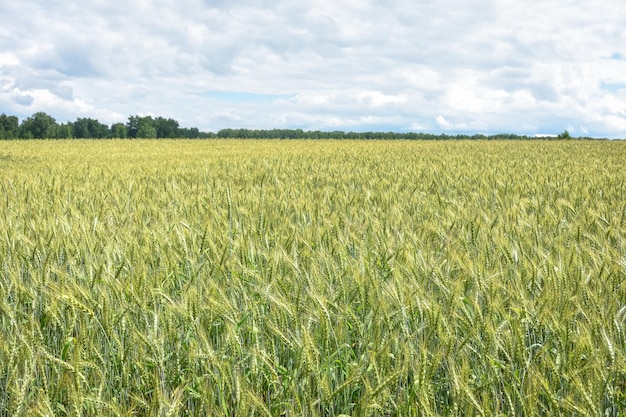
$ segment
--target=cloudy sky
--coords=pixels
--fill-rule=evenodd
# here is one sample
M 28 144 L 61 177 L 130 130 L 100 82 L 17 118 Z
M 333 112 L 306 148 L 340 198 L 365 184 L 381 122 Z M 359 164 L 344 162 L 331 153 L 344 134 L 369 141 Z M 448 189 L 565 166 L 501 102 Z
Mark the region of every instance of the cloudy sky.
M 172 117 L 184 126 L 216 131 L 222 128 L 301 128 L 309 130 L 385 130 L 442 133 L 559 133 L 566 129 L 573 135 L 626 138 L 626 3 L 619 0 L 240 0 L 3 0 L 0 4 L 0 112 L 24 117 L 43 110 L 61 122 L 89 116 L 105 123 L 125 122 L 130 114 Z

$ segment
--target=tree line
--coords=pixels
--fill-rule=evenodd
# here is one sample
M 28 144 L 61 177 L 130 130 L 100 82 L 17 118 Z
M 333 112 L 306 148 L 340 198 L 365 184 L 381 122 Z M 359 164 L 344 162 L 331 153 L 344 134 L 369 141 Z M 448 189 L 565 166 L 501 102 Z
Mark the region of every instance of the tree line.
M 4 114 L 0 114 L 0 139 L 55 139 L 86 138 L 93 139 L 126 138 L 207 138 L 216 135 L 211 133 L 202 132 L 197 128 L 186 128 L 180 127 L 179 122 L 170 118 L 146 116 L 129 116 L 127 123 L 114 123 L 110 126 L 92 118 L 77 118 L 75 122 L 59 123 L 51 116 L 43 112 L 38 112 L 20 122 L 18 117 Z
M 20 122 L 17 116 L 0 115 L 0 139 L 55 139 L 84 138 L 95 139 L 118 138 L 226 138 L 249 139 L 359 139 L 374 140 L 378 139 L 391 140 L 461 140 L 465 139 L 508 140 L 530 139 L 535 137 L 512 134 L 500 134 L 490 135 L 476 134 L 472 135 L 462 134 L 453 135 L 410 132 L 355 132 L 333 131 L 307 131 L 300 129 L 221 129 L 217 133 L 200 131 L 197 127 L 182 128 L 176 120 L 170 118 L 130 115 L 126 123 L 114 123 L 110 126 L 91 118 L 78 118 L 75 122 L 59 123 L 51 116 L 43 112 L 38 112 Z M 566 130 L 555 139 L 573 139 Z
M 509 140 L 536 139 L 536 137 L 530 137 L 525 135 L 507 134 L 506 133 L 490 135 L 478 134 L 458 134 L 454 135 L 413 132 L 395 132 L 391 131 L 385 132 L 355 132 L 333 131 L 305 131 L 301 129 L 222 129 L 217 132 L 216 137 L 221 138 L 256 139 L 354 139 L 377 140 L 466 140 L 470 139 L 477 140 Z M 554 137 L 542 137 L 553 139 L 573 139 L 566 130 L 565 132 Z

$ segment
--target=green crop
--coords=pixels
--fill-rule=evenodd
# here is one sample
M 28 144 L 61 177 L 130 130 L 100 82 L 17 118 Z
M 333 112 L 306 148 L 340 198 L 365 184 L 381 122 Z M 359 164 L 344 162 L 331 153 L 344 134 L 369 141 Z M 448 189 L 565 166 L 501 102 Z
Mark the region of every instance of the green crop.
M 620 416 L 626 406 L 626 142 L 567 141 L 461 142 L 216 141 L 0 141 L 0 411 L 0 415 L 187 416 L 505 416 L 561 415 Z

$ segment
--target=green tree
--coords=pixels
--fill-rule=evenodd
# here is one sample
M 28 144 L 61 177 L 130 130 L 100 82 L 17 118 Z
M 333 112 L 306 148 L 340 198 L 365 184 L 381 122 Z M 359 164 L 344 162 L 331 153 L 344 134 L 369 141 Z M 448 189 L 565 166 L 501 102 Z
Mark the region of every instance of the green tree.
M 138 130 L 140 117 L 135 115 L 135 116 L 130 115 L 132 116 L 129 116 L 128 121 L 126 124 L 127 136 L 130 138 L 136 138 L 137 136 L 137 132 Z
M 109 134 L 109 127 L 105 124 L 100 123 L 97 119 L 87 118 L 78 118 L 73 124 L 73 137 L 78 138 L 106 138 Z
M 127 136 L 131 138 L 157 138 L 157 131 L 155 125 L 155 120 L 150 116 L 140 116 L 137 115 L 133 116 L 129 116 L 129 119 L 126 125 Z
M 88 126 L 87 119 L 78 118 L 72 125 L 72 133 L 74 138 L 85 138 L 89 137 L 89 131 Z
M 25 138 L 36 138 L 40 139 L 47 138 L 55 138 L 58 126 L 54 118 L 44 112 L 36 112 L 33 116 L 29 117 L 23 121 L 20 127 L 20 137 Z
M 152 124 L 156 131 L 156 138 L 174 138 L 179 137 L 179 124 L 176 120 L 172 119 L 166 119 L 162 117 L 158 117 L 154 119 Z
M 138 125 L 136 138 L 157 138 L 157 132 L 152 122 L 152 118 L 148 116 L 149 117 L 144 117 L 139 119 Z
M 15 116 L 7 116 L 4 112 L 0 116 L 0 139 L 13 139 L 19 137 L 19 119 Z
M 572 138 L 570 134 L 566 129 L 563 133 L 559 134 L 557 138 L 559 139 L 563 139 L 567 140 L 572 139 Z
M 57 126 L 56 131 L 54 135 L 54 138 L 61 139 L 67 139 L 72 138 L 72 123 L 64 123 L 62 124 Z
M 127 127 L 122 123 L 114 123 L 111 127 L 109 137 L 114 138 L 126 138 L 127 136 Z

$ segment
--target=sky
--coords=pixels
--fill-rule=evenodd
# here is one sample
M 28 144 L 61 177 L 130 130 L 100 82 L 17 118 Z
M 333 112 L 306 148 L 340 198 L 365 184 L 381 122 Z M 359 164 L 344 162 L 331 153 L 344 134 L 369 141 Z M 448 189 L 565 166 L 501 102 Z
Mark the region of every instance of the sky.
M 24 118 L 43 110 L 61 123 L 87 116 L 108 124 L 127 121 L 129 115 L 150 115 L 176 119 L 182 126 L 211 131 L 227 128 L 299 128 L 307 130 L 384 131 L 460 134 L 558 134 L 567 129 L 572 136 L 626 138 L 626 2 L 613 0 L 259 0 L 3 0 L 0 4 L 0 112 Z

